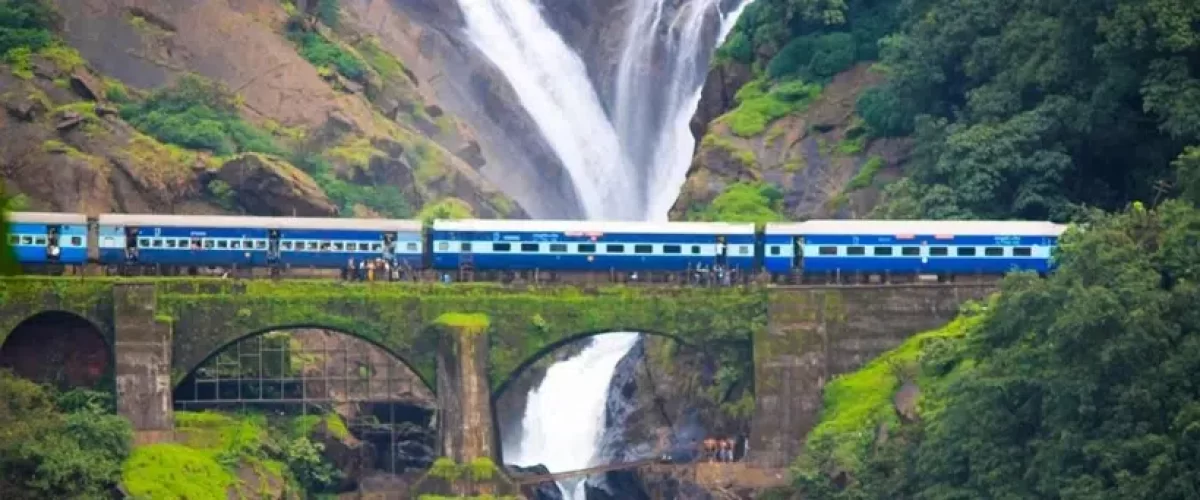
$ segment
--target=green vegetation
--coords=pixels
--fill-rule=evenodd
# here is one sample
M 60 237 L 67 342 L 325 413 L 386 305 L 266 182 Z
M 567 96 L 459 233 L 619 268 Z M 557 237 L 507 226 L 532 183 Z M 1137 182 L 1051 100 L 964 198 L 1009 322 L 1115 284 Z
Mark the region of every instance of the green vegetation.
M 14 376 L 6 370 L 0 370 L 0 394 L 4 394 L 5 404 L 0 406 L 0 468 L 0 497 L 17 500 L 55 498 L 104 499 L 118 482 L 122 462 L 130 452 L 132 437 L 131 427 L 127 421 L 115 415 L 111 394 L 77 389 L 61 393 Z
M 285 432 L 281 429 L 296 430 L 304 426 L 295 422 L 272 428 L 264 416 L 253 414 L 231 415 L 215 413 L 176 412 L 175 417 L 177 434 L 183 437 L 183 444 L 156 444 L 138 448 L 124 465 L 122 477 L 127 491 L 136 498 L 225 498 L 228 492 L 235 492 L 242 497 L 260 497 L 272 493 L 264 489 L 274 484 L 278 487 L 290 484 L 311 493 L 324 491 L 336 483 L 338 472 L 321 457 L 322 446 L 309 440 L 307 433 Z M 250 471 L 260 479 L 256 484 L 247 484 L 237 478 L 244 477 L 244 471 Z
M 749 183 L 739 182 L 729 186 L 706 207 L 694 208 L 688 212 L 688 220 L 701 221 L 744 222 L 764 223 L 785 220 L 781 213 L 783 194 L 778 188 L 768 183 Z
M 473 217 L 473 208 L 464 201 L 456 198 L 445 198 L 436 202 L 426 205 L 420 212 L 417 217 L 422 220 L 428 221 L 434 219 L 464 219 Z
M 325 192 L 331 201 L 340 208 L 340 214 L 345 217 L 352 217 L 355 213 L 355 207 L 360 205 L 378 213 L 384 217 L 405 219 L 413 217 L 414 209 L 410 203 L 398 187 L 389 185 L 362 185 L 349 182 L 339 177 L 328 160 L 321 155 L 306 155 L 298 153 L 293 159 L 295 165 L 309 174 Z M 364 151 L 341 148 L 336 148 L 326 153 L 332 155 L 361 155 Z M 349 157 L 354 161 L 362 160 L 364 168 L 374 149 L 370 148 L 366 152 L 366 157 L 355 156 Z
M 914 339 L 854 374 L 837 379 L 826 390 L 826 412 L 808 440 L 807 455 L 794 465 L 795 486 L 802 497 L 836 499 L 897 498 L 947 499 L 978 498 L 1193 499 L 1199 470 L 1196 449 L 1200 412 L 1193 383 L 1200 358 L 1200 317 L 1194 311 L 1200 296 L 1200 255 L 1194 243 L 1200 231 L 1200 210 L 1189 200 L 1172 200 L 1150 210 L 1138 203 L 1118 214 L 1087 213 L 1087 229 L 1072 229 L 1061 242 L 1058 271 L 1046 279 L 1022 273 L 1008 277 L 986 310 L 977 310 L 946 328 Z M 891 407 L 891 394 L 905 376 L 920 383 L 919 418 L 900 424 Z M 881 423 L 889 426 L 886 442 L 875 438 Z M 844 487 L 832 478 L 842 472 L 849 474 Z
M 63 72 L 70 72 L 85 62 L 77 51 L 66 45 L 53 32 L 61 21 L 55 9 L 47 0 L 0 0 L 0 62 L 10 65 L 13 75 L 23 79 L 31 79 L 33 75 L 33 60 L 35 56 L 45 60 Z
M 850 181 L 846 187 L 846 191 L 853 191 L 867 188 L 871 186 L 875 177 L 884 166 L 884 161 L 881 157 L 875 156 L 871 156 L 863 165 L 859 171 Z
M 298 46 L 301 56 L 310 62 L 325 74 L 334 71 L 351 80 L 363 83 L 367 81 L 368 67 L 364 61 L 355 54 L 336 43 L 327 39 L 317 32 L 289 32 L 289 38 Z
M 218 156 L 229 156 L 237 153 L 252 152 L 281 155 L 283 151 L 270 135 L 260 129 L 249 124 L 239 116 L 239 99 L 222 85 L 195 75 L 185 75 L 172 86 L 156 90 L 145 101 L 126 104 L 121 107 L 121 116 L 132 125 L 148 135 L 165 143 L 200 150 L 207 150 Z
M 801 109 L 820 94 L 821 86 L 814 84 L 806 84 L 801 81 L 792 81 L 776 85 L 765 79 L 759 79 L 743 87 L 735 96 L 738 106 L 718 120 L 728 123 L 733 133 L 741 137 L 749 137 L 762 133 L 771 122 Z

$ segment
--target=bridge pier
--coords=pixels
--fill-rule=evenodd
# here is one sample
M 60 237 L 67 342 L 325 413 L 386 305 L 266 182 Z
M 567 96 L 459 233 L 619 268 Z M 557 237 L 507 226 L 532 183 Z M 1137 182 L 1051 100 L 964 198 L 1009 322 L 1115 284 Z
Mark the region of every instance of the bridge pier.
M 171 326 L 158 321 L 156 317 L 156 292 L 154 284 L 120 284 L 113 287 L 113 308 L 116 402 L 118 413 L 130 420 L 135 431 L 135 443 L 142 444 L 169 440 L 173 430 L 173 417 L 171 371 Z
M 439 414 L 439 441 L 442 455 L 462 465 L 480 457 L 497 462 L 498 450 L 495 443 L 488 378 L 488 334 L 489 320 L 485 314 L 446 314 L 436 320 L 435 325 L 440 331 L 436 363 L 436 379 Z

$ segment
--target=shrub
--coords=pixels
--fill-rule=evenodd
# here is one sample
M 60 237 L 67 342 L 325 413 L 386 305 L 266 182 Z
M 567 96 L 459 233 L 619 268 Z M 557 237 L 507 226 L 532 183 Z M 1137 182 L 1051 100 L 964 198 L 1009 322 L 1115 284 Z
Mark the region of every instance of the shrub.
M 867 89 L 859 97 L 856 102 L 856 113 L 861 116 L 873 135 L 880 137 L 902 136 L 911 133 L 914 125 L 913 120 L 915 109 L 905 101 L 888 85 Z
M 347 78 L 359 82 L 365 82 L 367 78 L 367 64 L 356 55 L 317 33 L 311 32 L 294 32 L 288 36 L 299 46 L 300 55 L 318 68 L 331 68 Z
M 724 117 L 734 133 L 741 137 L 748 137 L 761 133 L 771 122 L 800 109 L 820 94 L 820 86 L 815 84 L 806 84 L 800 81 L 791 81 L 772 88 L 768 81 L 761 79 L 749 83 L 740 90 L 735 97 L 740 105 Z
M 127 104 L 121 107 L 121 116 L 139 130 L 163 142 L 193 149 L 208 150 L 221 157 L 246 151 L 281 155 L 282 151 L 276 144 L 269 134 L 252 126 L 240 118 L 237 98 L 223 86 L 197 76 L 189 75 L 179 80 L 174 86 L 160 89 L 154 92 L 143 102 Z
M 824 81 L 853 65 L 857 59 L 857 50 L 853 35 L 843 32 L 838 32 L 818 36 L 812 35 L 797 37 L 787 44 L 767 65 L 767 75 L 773 79 L 798 78 L 813 81 Z

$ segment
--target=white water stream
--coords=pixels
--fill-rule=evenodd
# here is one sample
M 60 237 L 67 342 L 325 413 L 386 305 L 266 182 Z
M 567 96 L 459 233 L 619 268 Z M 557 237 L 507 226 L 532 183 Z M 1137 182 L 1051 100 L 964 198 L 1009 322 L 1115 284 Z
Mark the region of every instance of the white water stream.
M 631 12 L 618 67 L 611 121 L 581 58 L 545 20 L 534 0 L 458 0 L 466 22 L 466 33 L 471 42 L 500 69 L 570 175 L 587 218 L 609 220 L 665 220 L 688 170 L 695 143 L 688 124 L 698 105 L 712 50 L 726 37 L 750 0 L 741 0 L 735 12 L 721 13 L 721 0 L 630 0 Z M 637 333 L 615 333 L 598 336 L 580 354 L 552 366 L 539 386 L 530 392 L 522 422 L 522 439 L 517 449 L 505 451 L 506 462 L 524 466 L 542 464 L 552 472 L 584 469 L 605 458 L 596 456 L 604 436 L 607 396 L 616 365 L 638 341 Z M 584 480 L 560 483 L 566 499 L 584 500 Z

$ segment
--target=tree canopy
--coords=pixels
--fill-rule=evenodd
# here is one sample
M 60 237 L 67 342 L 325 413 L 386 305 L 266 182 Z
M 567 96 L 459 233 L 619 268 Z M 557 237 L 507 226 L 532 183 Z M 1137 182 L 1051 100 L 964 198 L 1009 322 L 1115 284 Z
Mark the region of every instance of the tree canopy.
M 810 441 L 811 456 L 797 463 L 798 487 L 813 498 L 914 498 L 1183 499 L 1200 497 L 1200 386 L 1196 382 L 1200 365 L 1200 211 L 1191 202 L 1172 200 L 1153 210 L 1138 204 L 1119 214 L 1089 213 L 1086 227 L 1074 228 L 1061 242 L 1056 273 L 1045 279 L 1030 275 L 1011 275 L 985 315 L 961 340 L 938 339 L 923 346 L 921 420 L 894 430 L 887 443 L 863 449 L 862 465 L 850 469 L 855 479 L 842 490 L 830 478 L 849 461 L 832 456 L 833 450 Z

